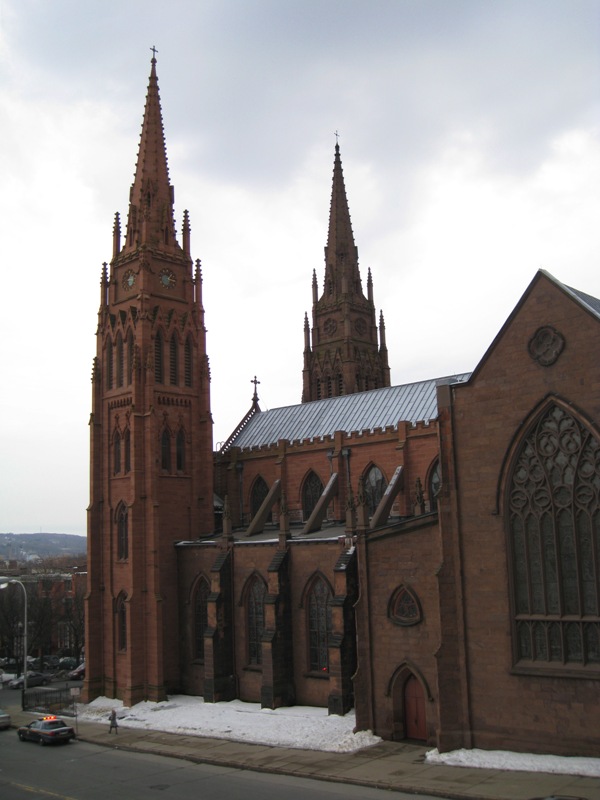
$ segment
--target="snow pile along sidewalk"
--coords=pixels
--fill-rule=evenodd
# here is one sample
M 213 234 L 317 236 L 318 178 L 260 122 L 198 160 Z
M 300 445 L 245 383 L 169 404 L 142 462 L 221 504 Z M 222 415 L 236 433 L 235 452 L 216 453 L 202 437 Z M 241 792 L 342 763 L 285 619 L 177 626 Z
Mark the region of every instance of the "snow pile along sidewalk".
M 568 774 L 591 777 L 600 777 L 600 759 L 577 757 L 567 757 L 521 753 L 506 751 L 489 751 L 477 749 L 461 749 L 440 754 L 436 748 L 426 754 L 426 762 L 432 764 L 516 771 L 541 772 L 559 774 Z

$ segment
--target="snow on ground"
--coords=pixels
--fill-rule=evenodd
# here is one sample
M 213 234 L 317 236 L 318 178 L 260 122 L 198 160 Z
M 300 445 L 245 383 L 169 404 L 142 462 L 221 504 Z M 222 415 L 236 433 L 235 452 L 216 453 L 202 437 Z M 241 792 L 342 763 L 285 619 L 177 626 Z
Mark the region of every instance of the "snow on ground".
M 201 697 L 176 695 L 161 703 L 143 702 L 130 708 L 124 707 L 121 701 L 102 697 L 87 705 L 78 705 L 78 716 L 80 720 L 100 723 L 108 726 L 108 717 L 111 709 L 116 708 L 120 727 L 147 729 L 284 747 L 336 752 L 353 752 L 376 744 L 382 740 L 367 730 L 354 734 L 355 715 L 351 712 L 343 717 L 327 714 L 327 709 L 302 706 L 285 707 L 274 710 L 262 709 L 259 704 L 242 702 L 238 700 L 213 704 L 205 703 Z M 503 751 L 461 750 L 441 754 L 435 749 L 426 753 L 426 763 L 507 770 L 567 774 L 600 777 L 600 759 L 525 754 Z
M 577 757 L 562 757 L 550 755 L 538 755 L 505 751 L 489 751 L 474 749 L 470 750 L 462 749 L 440 754 L 436 748 L 426 754 L 426 763 L 468 767 L 476 767 L 514 771 L 541 772 L 559 774 L 570 774 L 593 777 L 600 777 L 600 759 Z
M 99 722 L 108 725 L 108 716 L 111 709 L 116 707 L 119 724 L 123 727 L 167 731 L 176 733 L 295 748 L 337 752 L 352 752 L 378 743 L 382 739 L 364 731 L 354 734 L 355 716 L 352 712 L 344 716 L 328 715 L 325 708 L 298 706 L 275 709 L 261 709 L 260 704 L 236 701 L 205 704 L 201 697 L 176 695 L 163 702 L 142 702 L 130 708 L 122 706 L 122 701 L 98 698 L 88 705 L 78 705 L 78 716 L 80 720 Z

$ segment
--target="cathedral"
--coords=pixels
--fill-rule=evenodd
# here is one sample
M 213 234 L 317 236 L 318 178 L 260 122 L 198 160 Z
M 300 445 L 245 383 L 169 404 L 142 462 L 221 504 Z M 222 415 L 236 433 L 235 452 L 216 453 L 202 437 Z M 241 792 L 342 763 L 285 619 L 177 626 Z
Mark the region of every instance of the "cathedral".
M 302 403 L 262 412 L 256 386 L 250 407 L 217 452 L 213 448 L 210 384 L 200 262 L 192 260 L 188 212 L 177 237 L 156 71 L 153 57 L 126 225 L 114 216 L 112 260 L 102 268 L 90 422 L 90 503 L 88 509 L 88 594 L 86 600 L 86 701 L 102 695 L 122 699 L 126 706 L 179 693 L 202 696 L 206 703 L 239 699 L 271 708 L 294 704 L 326 707 L 331 714 L 356 713 L 356 730 L 371 730 L 385 739 L 423 742 L 443 751 L 473 747 L 571 755 L 598 755 L 600 734 L 600 301 L 540 270 L 472 373 L 443 376 L 412 384 L 391 385 L 384 317 L 375 311 L 372 273 L 363 288 L 339 150 L 335 145 L 330 212 L 323 275 L 312 274 L 312 317 L 305 316 Z

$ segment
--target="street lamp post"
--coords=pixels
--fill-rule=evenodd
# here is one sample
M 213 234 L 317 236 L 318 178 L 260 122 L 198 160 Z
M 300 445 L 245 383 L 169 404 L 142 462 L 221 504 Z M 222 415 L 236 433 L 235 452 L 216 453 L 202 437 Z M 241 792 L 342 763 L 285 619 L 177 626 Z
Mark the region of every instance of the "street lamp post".
M 28 664 L 27 660 L 28 652 L 28 643 L 27 639 L 28 629 L 28 602 L 26 589 L 23 583 L 17 579 L 4 576 L 0 576 L 0 589 L 5 589 L 9 584 L 18 584 L 23 591 L 24 599 L 24 619 L 23 642 L 23 650 L 24 654 L 23 659 L 24 663 L 23 678 L 23 686 L 22 705 L 24 709 L 24 695 L 27 688 L 27 672 Z

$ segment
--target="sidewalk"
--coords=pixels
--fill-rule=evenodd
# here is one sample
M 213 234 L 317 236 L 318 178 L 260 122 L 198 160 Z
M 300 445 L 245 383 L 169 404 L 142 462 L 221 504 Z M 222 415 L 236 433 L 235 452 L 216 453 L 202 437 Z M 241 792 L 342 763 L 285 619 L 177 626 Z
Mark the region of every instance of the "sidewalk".
M 113 748 L 162 755 L 202 763 L 375 787 L 383 789 L 469 800 L 600 800 L 600 779 L 576 776 L 427 765 L 424 760 L 427 748 L 406 743 L 384 742 L 359 752 L 346 754 L 282 748 L 147 730 L 130 729 L 121 725 L 117 735 L 108 733 L 108 725 L 71 720 L 78 733 L 79 740 Z M 28 723 L 38 715 L 20 710 L 20 693 L 16 693 L 15 702 L 5 708 L 11 715 L 13 727 Z

